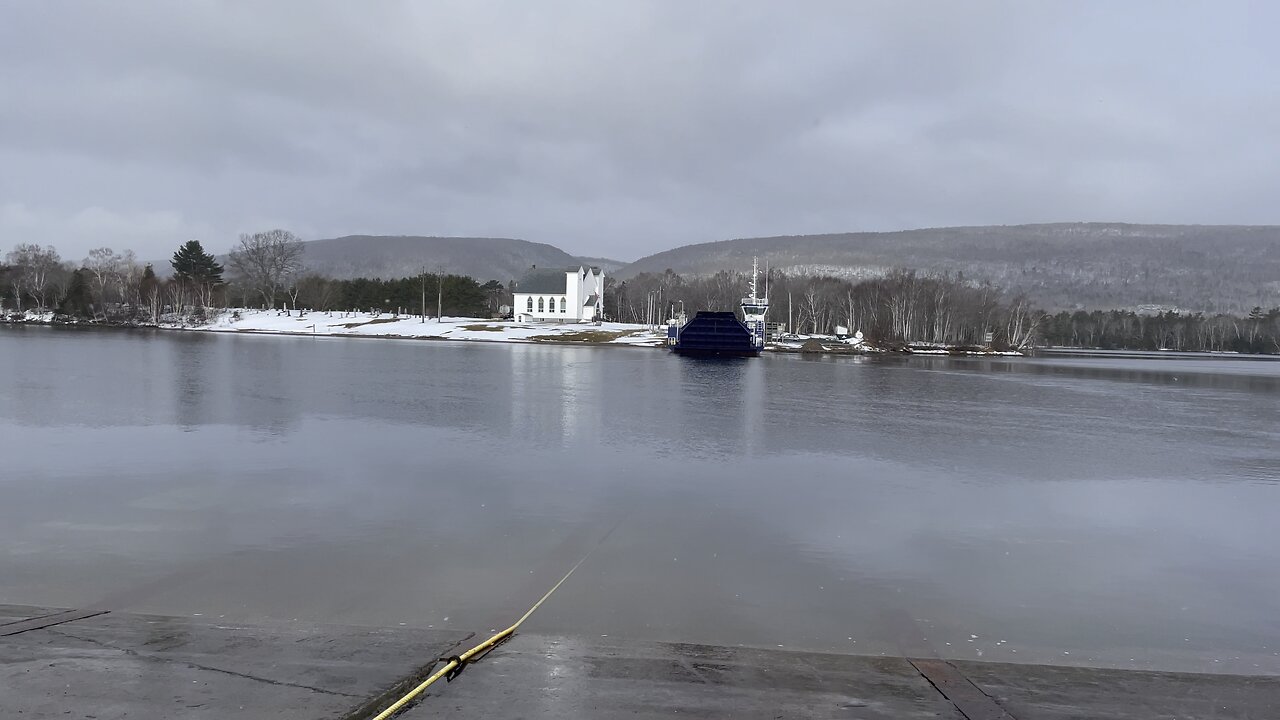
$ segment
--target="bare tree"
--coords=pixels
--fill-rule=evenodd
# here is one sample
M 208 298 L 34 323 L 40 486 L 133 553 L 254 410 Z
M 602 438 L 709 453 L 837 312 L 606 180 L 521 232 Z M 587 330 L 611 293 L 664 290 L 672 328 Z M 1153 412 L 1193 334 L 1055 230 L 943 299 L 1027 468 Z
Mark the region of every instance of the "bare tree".
M 183 283 L 172 280 L 164 284 L 164 293 L 172 312 L 185 324 L 187 316 L 184 311 L 186 303 L 187 297 Z
M 1037 331 L 1044 318 L 1043 314 L 1032 309 L 1025 296 L 1019 295 L 1011 301 L 1008 311 L 1006 326 L 1006 338 L 1010 347 L 1017 350 L 1023 349 L 1030 345 L 1034 339 Z
M 141 305 L 142 300 L 140 291 L 141 269 L 132 250 L 127 250 L 119 255 L 110 280 L 121 303 L 132 307 L 131 312 L 136 312 L 137 307 Z
M 103 247 L 91 250 L 83 263 L 83 267 L 91 274 L 96 288 L 99 305 L 104 306 L 107 301 L 107 288 L 119 271 L 119 267 L 124 260 L 111 248 Z
M 14 295 L 17 312 L 22 312 L 22 299 L 26 289 L 26 277 L 25 267 L 20 264 L 21 258 L 17 250 L 8 253 L 5 260 L 9 266 L 6 273 L 6 278 Z
M 301 285 L 298 281 L 301 272 L 297 272 L 292 274 L 287 280 L 286 286 L 286 293 L 290 299 L 290 306 L 294 309 L 298 309 L 299 317 L 303 317 L 303 313 L 298 304 L 299 293 L 301 289 Z
M 802 315 L 808 318 L 811 324 L 812 334 L 819 334 L 822 329 L 820 325 L 822 307 L 818 290 L 812 279 L 806 286 L 803 297 L 804 301 Z
M 139 305 L 145 303 L 148 317 L 152 323 L 159 323 L 162 305 L 162 288 L 160 280 L 157 278 L 151 265 L 147 264 L 142 271 L 136 283 Z
M 261 295 L 264 303 L 269 308 L 274 308 L 277 295 L 283 289 L 289 286 L 289 280 L 302 270 L 303 243 L 291 232 L 279 229 L 269 231 L 241 235 L 239 245 L 230 253 L 229 263 L 245 284 Z
M 197 305 L 201 308 L 206 309 L 214 307 L 216 285 L 208 282 L 202 282 L 194 284 L 193 291 Z
M 20 310 L 22 294 L 29 294 L 36 300 L 38 307 L 42 309 L 46 307 L 49 293 L 61 267 L 61 258 L 53 246 L 41 247 L 35 244 L 19 244 L 6 256 L 6 260 L 13 268 L 11 275 L 11 282 Z

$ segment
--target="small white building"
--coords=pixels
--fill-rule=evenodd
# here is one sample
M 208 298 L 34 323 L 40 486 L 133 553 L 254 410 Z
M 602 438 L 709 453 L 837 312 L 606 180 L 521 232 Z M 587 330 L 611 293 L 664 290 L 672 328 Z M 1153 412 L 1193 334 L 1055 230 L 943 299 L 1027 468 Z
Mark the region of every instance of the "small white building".
M 581 267 L 566 269 L 539 269 L 535 267 L 516 283 L 514 291 L 513 314 L 518 322 L 566 322 L 570 323 L 592 321 L 603 317 L 604 272 L 597 267 Z

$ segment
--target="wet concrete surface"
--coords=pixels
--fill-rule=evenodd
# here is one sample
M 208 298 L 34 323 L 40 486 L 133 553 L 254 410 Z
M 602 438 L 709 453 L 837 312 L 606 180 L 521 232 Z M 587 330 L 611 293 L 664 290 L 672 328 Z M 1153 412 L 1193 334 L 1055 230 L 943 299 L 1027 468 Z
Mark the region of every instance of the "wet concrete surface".
M 132 718 L 286 718 L 290 719 L 345 718 L 369 700 L 380 695 L 468 637 L 467 633 L 434 630 L 355 628 L 292 622 L 271 627 L 221 623 L 207 619 L 111 613 L 0 637 L 0 718 Z M 57 610 L 0 606 L 0 624 L 48 614 Z
M 536 718 L 933 718 L 964 720 L 966 718 L 903 658 L 829 655 L 671 643 L 612 643 L 605 639 L 584 640 L 566 637 L 520 635 L 448 686 L 440 689 L 405 718 L 468 718 L 481 717 Z
M 632 641 L 521 633 L 450 682 L 438 684 L 404 712 L 401 717 L 592 718 L 905 718 L 1059 720 L 1070 718 L 1280 718 L 1280 677 L 1168 673 L 795 652 L 766 649 Z M 4 628 L 25 627 L 28 619 L 54 615 L 64 610 L 0 605 L 0 718 L 365 718 L 391 702 L 425 675 L 434 660 L 481 641 L 468 632 L 409 628 L 362 628 L 294 623 L 253 626 L 206 618 L 108 613 L 4 635 Z
M 1280 677 L 1228 675 L 1097 669 L 1058 666 L 952 661 L 955 667 L 1016 718 L 1040 720 L 1071 720 L 1082 718 L 1097 720 L 1114 720 L 1131 718 L 1244 719 L 1280 718 Z

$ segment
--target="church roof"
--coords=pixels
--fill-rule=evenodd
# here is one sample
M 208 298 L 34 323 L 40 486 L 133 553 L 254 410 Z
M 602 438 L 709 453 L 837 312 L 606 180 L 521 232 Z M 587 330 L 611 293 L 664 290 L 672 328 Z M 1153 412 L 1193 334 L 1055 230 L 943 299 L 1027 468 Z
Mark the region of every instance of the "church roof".
M 567 294 L 567 272 L 563 270 L 549 269 L 532 269 L 525 276 L 518 280 L 514 292 L 518 293 L 549 294 Z

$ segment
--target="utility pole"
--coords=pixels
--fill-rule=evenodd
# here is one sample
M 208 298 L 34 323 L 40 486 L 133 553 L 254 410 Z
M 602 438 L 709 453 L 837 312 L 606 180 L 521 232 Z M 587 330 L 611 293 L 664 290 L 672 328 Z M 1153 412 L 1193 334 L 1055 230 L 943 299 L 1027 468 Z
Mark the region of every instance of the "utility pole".
M 421 323 L 425 324 L 426 283 L 425 285 L 426 269 L 424 264 L 421 269 L 420 277 L 421 281 L 421 291 L 422 295 L 421 298 L 420 315 Z
M 437 297 L 437 323 L 442 322 L 442 298 L 443 280 L 444 278 L 443 267 L 437 273 L 437 288 L 438 292 Z

